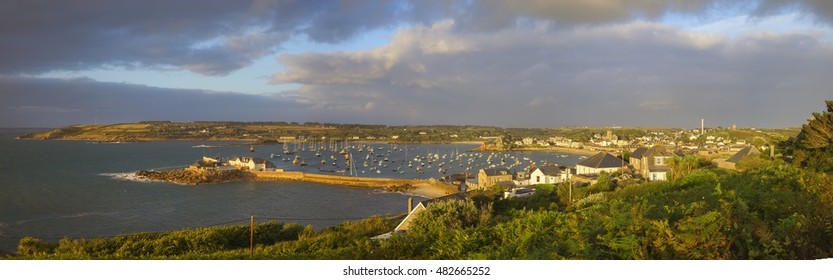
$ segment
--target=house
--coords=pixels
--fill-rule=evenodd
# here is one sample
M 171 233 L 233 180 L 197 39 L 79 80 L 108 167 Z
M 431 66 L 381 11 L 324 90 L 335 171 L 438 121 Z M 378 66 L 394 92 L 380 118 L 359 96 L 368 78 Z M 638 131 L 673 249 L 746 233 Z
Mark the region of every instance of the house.
M 651 181 L 662 181 L 667 180 L 666 174 L 672 170 L 668 165 L 668 162 L 677 155 L 666 150 L 665 147 L 659 146 L 655 146 L 650 148 L 640 147 L 633 152 L 630 157 L 629 162 L 633 167 L 636 172 Z
M 742 160 L 750 158 L 762 154 L 759 150 L 752 146 L 747 146 L 739 151 L 729 158 L 724 161 L 715 161 L 718 167 L 722 168 L 731 169 L 736 169 L 736 164 Z
M 215 169 L 223 165 L 219 158 L 215 158 L 203 156 L 202 160 L 197 161 L 193 164 L 188 167 L 188 169 L 198 170 L 207 169 Z
M 420 213 L 424 212 L 429 204 L 446 201 L 465 200 L 465 193 L 456 193 L 423 201 L 419 203 L 409 211 L 408 215 L 398 224 L 394 230 L 394 232 L 407 232 L 412 222 Z
M 559 166 L 555 165 L 547 165 L 536 168 L 530 175 L 529 185 L 546 184 L 553 184 L 560 183 L 566 180 L 568 175 L 566 172 L 562 172 Z
M 236 157 L 229 160 L 228 163 L 230 165 L 236 167 L 240 169 L 246 169 L 254 171 L 274 170 L 275 166 L 274 164 L 266 160 L 258 158 L 246 157 Z
M 603 171 L 610 173 L 612 173 L 620 169 L 627 164 L 621 159 L 607 152 L 602 152 L 581 161 L 576 166 L 576 174 L 581 175 L 597 175 Z
M 479 188 L 483 189 L 498 184 L 498 182 L 509 181 L 513 181 L 513 174 L 506 168 L 488 168 L 486 169 L 481 169 L 478 173 L 477 180 L 477 184 Z

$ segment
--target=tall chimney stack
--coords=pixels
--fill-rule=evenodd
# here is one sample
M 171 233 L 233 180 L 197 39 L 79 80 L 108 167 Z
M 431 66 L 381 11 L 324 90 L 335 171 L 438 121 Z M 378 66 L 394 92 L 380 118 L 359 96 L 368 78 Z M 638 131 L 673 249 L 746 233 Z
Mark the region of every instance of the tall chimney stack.
M 413 208 L 413 197 L 409 197 L 408 200 L 408 209 L 406 213 L 410 213 L 410 212 Z
M 704 134 L 704 120 L 705 119 L 701 118 L 701 135 Z

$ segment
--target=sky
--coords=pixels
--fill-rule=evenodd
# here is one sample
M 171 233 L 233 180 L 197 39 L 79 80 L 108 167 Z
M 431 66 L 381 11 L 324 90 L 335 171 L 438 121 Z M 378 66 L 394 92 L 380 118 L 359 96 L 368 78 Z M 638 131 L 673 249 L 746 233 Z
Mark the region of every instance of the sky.
M 193 121 L 268 121 L 419 125 L 447 124 L 516 127 L 621 126 L 694 128 L 704 119 L 708 127 L 728 126 L 767 128 L 800 126 L 833 95 L 833 0 L 784 0 L 602 0 L 456 1 L 452 0 L 328 1 L 259 0 L 247 1 L 184 0 L 176 1 L 64 1 L 16 0 L 0 2 L 0 127 L 57 127 L 75 124 L 136 122 L 150 120 Z

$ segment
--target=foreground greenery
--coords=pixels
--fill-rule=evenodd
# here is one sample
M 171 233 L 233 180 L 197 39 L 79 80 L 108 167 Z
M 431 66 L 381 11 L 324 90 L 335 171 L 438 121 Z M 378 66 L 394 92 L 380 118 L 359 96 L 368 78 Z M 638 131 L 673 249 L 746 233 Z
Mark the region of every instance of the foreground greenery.
M 501 200 L 492 192 L 471 193 L 466 200 L 431 204 L 413 223 L 409 233 L 395 235 L 386 240 L 370 240 L 374 236 L 393 230 L 399 219 L 375 217 L 317 231 L 309 227 L 273 222 L 258 224 L 255 230 L 255 259 L 813 259 L 833 257 L 833 184 L 826 174 L 802 169 L 778 160 L 757 159 L 741 165 L 742 171 L 701 168 L 678 174 L 672 181 L 645 183 L 603 180 L 595 185 L 573 189 L 571 202 L 569 185 L 542 186 L 536 194 L 529 197 Z M 226 226 L 159 233 L 134 234 L 107 239 L 63 240 L 55 244 L 27 237 L 20 241 L 18 258 L 27 259 L 249 259 L 249 226 Z
M 374 240 L 370 238 L 392 230 L 399 219 L 375 217 L 317 231 L 310 227 L 274 222 L 259 224 L 254 229 L 255 250 L 253 256 L 249 256 L 249 229 L 246 225 L 194 229 L 162 233 L 142 233 L 106 239 L 75 240 L 65 239 L 55 244 L 28 237 L 20 240 L 17 259 L 398 259 L 816 259 L 833 257 L 833 182 L 829 177 L 833 166 L 833 101 L 826 101 L 827 112 L 814 113 L 797 137 L 779 144 L 789 162 L 763 156 L 744 160 L 737 164 L 738 171 L 716 169 L 691 156 L 674 159 L 671 163 L 670 182 L 638 182 L 633 179 L 617 180 L 615 175 L 602 174 L 594 185 L 574 188 L 568 184 L 540 186 L 533 196 L 503 200 L 498 190 L 469 193 L 466 200 L 432 203 L 412 223 L 407 234 L 396 234 L 385 240 Z

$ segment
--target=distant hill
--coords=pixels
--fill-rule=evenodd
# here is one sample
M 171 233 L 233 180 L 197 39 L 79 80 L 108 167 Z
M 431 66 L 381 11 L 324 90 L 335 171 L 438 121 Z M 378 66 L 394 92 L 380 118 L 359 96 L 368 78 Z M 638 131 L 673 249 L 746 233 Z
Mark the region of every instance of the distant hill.
M 658 133 L 672 134 L 689 130 L 677 128 L 633 128 L 583 127 L 549 128 L 505 128 L 490 126 L 460 125 L 427 125 L 399 126 L 321 123 L 313 122 L 302 123 L 270 122 L 226 122 L 218 121 L 190 122 L 146 121 L 147 122 L 98 125 L 74 125 L 22 135 L 20 138 L 82 140 L 112 142 L 124 142 L 170 140 L 244 140 L 260 142 L 306 141 L 361 141 L 407 143 L 491 142 L 498 136 L 504 136 L 519 141 L 527 137 L 543 140 L 553 137 L 563 137 L 582 142 L 590 140 L 609 131 L 624 140 L 631 140 Z M 799 128 L 769 129 L 709 129 L 707 135 L 725 136 L 727 138 L 746 140 L 750 143 L 757 138 L 765 142 L 774 141 L 783 141 L 798 134 Z

